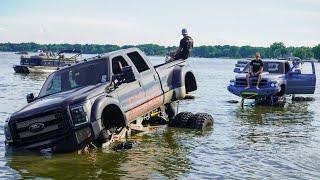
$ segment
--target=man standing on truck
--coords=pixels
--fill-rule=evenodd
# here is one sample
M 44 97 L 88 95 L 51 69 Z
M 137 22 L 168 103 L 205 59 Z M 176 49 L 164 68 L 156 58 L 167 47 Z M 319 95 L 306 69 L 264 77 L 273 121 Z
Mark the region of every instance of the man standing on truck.
M 182 33 L 183 37 L 180 41 L 180 44 L 178 50 L 174 53 L 170 55 L 170 59 L 168 60 L 169 62 L 175 60 L 183 59 L 184 60 L 188 58 L 193 48 L 193 39 L 189 36 L 188 35 L 187 29 L 183 28 L 185 29 L 182 29 Z
M 247 85 L 246 89 L 250 88 L 250 77 L 258 77 L 257 83 L 256 85 L 256 89 L 259 89 L 259 85 L 261 80 L 261 74 L 263 71 L 263 63 L 261 59 L 261 56 L 259 52 L 256 52 L 255 57 L 255 59 L 250 62 L 250 65 L 248 74 L 246 76 Z

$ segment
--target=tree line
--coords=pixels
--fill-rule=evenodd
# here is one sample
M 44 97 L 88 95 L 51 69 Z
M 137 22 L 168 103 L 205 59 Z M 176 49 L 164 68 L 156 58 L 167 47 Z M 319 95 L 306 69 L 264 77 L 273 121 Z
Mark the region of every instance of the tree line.
M 314 58 L 320 60 L 320 44 L 314 47 L 286 47 L 284 43 L 280 42 L 275 42 L 268 47 L 238 46 L 223 45 L 207 46 L 199 46 L 194 48 L 192 52 L 192 57 L 217 58 L 251 58 L 256 52 L 260 52 L 263 58 L 274 58 L 290 56 L 294 56 L 298 57 L 302 59 L 307 59 Z M 89 54 L 99 54 L 130 47 L 138 47 L 148 55 L 153 56 L 163 56 L 178 48 L 175 46 L 171 46 L 167 47 L 154 44 L 145 44 L 133 46 L 134 45 L 126 45 L 122 46 L 107 44 L 103 45 L 95 44 L 40 44 L 29 42 L 31 43 L 0 43 L 0 51 L 11 52 L 18 52 L 22 51 L 35 52 L 38 50 L 43 50 L 57 52 L 67 49 L 73 49 L 80 50 L 84 53 Z

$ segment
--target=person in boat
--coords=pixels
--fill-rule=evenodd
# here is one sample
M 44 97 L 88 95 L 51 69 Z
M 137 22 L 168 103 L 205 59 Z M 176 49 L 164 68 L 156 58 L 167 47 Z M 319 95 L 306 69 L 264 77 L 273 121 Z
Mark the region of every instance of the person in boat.
M 194 42 L 192 38 L 188 35 L 188 33 L 187 29 L 183 28 L 181 32 L 183 37 L 180 41 L 180 43 L 179 47 L 176 52 L 172 53 L 168 56 L 170 56 L 169 62 L 176 60 L 182 59 L 184 60 L 188 58 L 193 48 L 193 44 Z
M 259 85 L 261 80 L 261 74 L 263 71 L 263 62 L 261 58 L 261 56 L 259 52 L 256 52 L 255 57 L 255 59 L 250 62 L 250 66 L 248 74 L 246 76 L 247 85 L 246 89 L 250 88 L 250 78 L 253 77 L 258 77 L 257 83 L 256 85 L 256 89 L 259 89 Z

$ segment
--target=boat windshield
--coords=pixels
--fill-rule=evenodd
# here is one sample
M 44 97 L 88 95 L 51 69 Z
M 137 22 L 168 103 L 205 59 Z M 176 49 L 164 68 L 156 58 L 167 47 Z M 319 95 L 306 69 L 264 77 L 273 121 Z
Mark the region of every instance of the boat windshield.
M 102 60 L 94 60 L 89 62 L 78 64 L 62 70 L 56 72 L 50 75 L 44 84 L 41 90 L 40 89 L 39 97 L 47 96 L 53 94 L 66 91 L 77 88 L 107 82 L 108 79 L 107 74 L 107 65 L 106 61 L 101 59 Z
M 267 72 L 271 74 L 284 74 L 284 63 L 280 62 L 263 62 L 263 72 Z M 249 73 L 247 72 L 249 72 L 250 64 L 249 62 L 245 68 L 244 68 L 243 72 Z

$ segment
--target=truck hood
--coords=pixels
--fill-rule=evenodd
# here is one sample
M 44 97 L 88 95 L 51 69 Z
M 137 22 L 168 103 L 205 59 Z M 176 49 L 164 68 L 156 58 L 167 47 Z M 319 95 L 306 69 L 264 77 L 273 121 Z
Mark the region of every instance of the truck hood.
M 70 105 L 73 104 L 80 103 L 95 96 L 104 92 L 104 87 L 106 86 L 99 84 L 101 85 L 93 85 L 80 88 L 78 88 L 63 92 L 55 94 L 50 95 L 36 100 L 33 102 L 28 104 L 24 107 L 18 111 L 13 114 L 12 113 L 11 119 L 25 118 L 29 116 L 32 116 L 38 113 L 42 113 L 58 109 L 65 108 Z
M 280 79 L 285 75 L 283 74 L 271 74 L 267 72 L 263 72 L 265 73 L 262 73 L 262 79 L 266 79 L 268 81 L 278 81 Z M 246 77 L 246 73 L 240 73 L 242 74 L 237 74 L 235 77 L 235 79 L 245 79 Z

